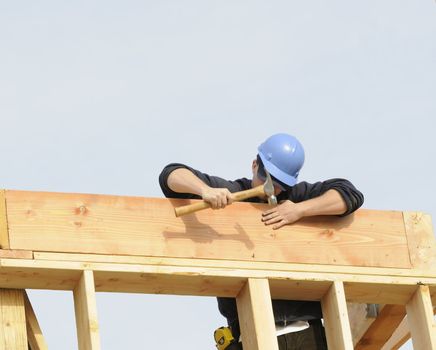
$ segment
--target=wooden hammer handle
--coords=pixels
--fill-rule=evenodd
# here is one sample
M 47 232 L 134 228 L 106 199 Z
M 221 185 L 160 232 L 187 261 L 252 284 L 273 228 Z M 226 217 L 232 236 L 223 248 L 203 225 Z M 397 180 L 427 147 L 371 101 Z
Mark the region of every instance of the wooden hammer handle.
M 210 203 L 203 201 L 175 208 L 175 213 L 176 217 L 179 217 L 185 215 L 205 209 L 210 208 Z M 238 192 L 232 194 L 233 201 L 238 201 L 263 195 L 264 193 L 264 187 L 265 186 L 261 185 L 251 189 Z

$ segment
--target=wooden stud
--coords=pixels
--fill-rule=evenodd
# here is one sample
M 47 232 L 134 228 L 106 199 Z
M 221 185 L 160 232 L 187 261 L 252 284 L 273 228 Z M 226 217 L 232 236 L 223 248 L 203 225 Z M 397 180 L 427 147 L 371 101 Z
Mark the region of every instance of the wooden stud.
M 353 344 L 346 303 L 344 287 L 342 282 L 334 281 L 328 291 L 321 300 L 321 303 L 328 346 L 329 349 L 340 350 L 346 350 L 353 349 Z
M 424 350 L 432 350 L 436 349 L 436 327 L 433 315 L 433 309 L 429 290 L 428 286 L 420 285 L 412 298 L 406 306 L 408 321 L 411 332 L 413 345 L 415 349 Z
M 7 219 L 6 201 L 5 190 L 1 189 L 0 192 L 0 248 L 5 249 L 9 249 L 9 237 Z
M 24 304 L 23 290 L 11 289 L 0 289 L 0 317 L 1 321 L 0 326 L 0 349 L 28 350 L 28 346 L 26 330 L 26 322 Z
M 278 345 L 275 330 L 275 326 L 271 298 L 268 281 L 267 279 L 254 279 L 250 278 L 242 289 L 236 299 L 243 346 L 245 350 L 278 350 Z
M 24 292 L 24 303 L 25 309 L 27 334 L 30 350 L 47 350 L 48 348 L 43 335 L 37 319 L 30 301 L 26 292 Z
M 96 350 L 100 348 L 99 330 L 97 316 L 97 309 L 93 273 L 91 270 L 84 270 L 82 276 L 73 292 L 74 296 L 74 301 L 79 350 Z

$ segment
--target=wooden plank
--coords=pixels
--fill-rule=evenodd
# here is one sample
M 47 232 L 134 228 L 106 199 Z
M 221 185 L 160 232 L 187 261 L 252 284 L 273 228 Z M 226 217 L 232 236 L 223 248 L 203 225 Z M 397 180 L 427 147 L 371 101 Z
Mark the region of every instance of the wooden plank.
M 214 267 L 146 265 L 37 260 L 15 259 L 0 259 L 0 286 L 11 288 L 28 288 L 72 290 L 80 277 L 81 271 L 87 269 L 94 270 L 97 291 L 152 293 L 228 296 L 235 297 L 247 278 L 265 278 L 270 280 L 271 296 L 276 299 L 297 298 L 304 300 L 320 300 L 328 289 L 332 281 L 343 280 L 348 301 L 353 302 L 406 304 L 415 292 L 417 283 L 423 283 L 436 287 L 436 277 L 419 277 L 370 275 L 355 275 L 352 267 L 348 273 L 280 271 L 253 269 L 239 269 L 236 261 L 234 267 L 223 268 L 218 264 Z
M 244 261 L 205 259 L 173 258 L 163 257 L 149 257 L 122 255 L 89 254 L 71 253 L 64 253 L 42 252 L 37 251 L 33 253 L 35 260 L 71 261 L 78 262 L 112 263 L 146 265 L 175 266 L 216 267 L 234 269 L 264 270 L 306 272 L 325 273 L 338 273 L 358 275 L 366 275 L 410 277 L 435 277 L 434 270 L 424 269 L 375 268 L 367 267 L 312 264 L 284 263 L 270 262 Z
M 350 325 L 354 347 L 356 345 L 365 333 L 376 318 L 377 314 L 369 314 L 368 304 L 364 303 L 347 303 L 348 315 L 349 315 Z
M 401 348 L 410 338 L 410 332 L 407 320 L 407 317 L 404 317 L 400 324 L 389 339 L 383 346 L 380 350 L 397 350 Z
M 9 289 L 0 289 L 0 316 L 1 320 L 0 329 L 0 349 L 28 350 L 28 347 L 26 329 L 26 323 L 24 305 L 23 290 Z
M 3 258 L 8 258 L 27 259 L 33 259 L 33 253 L 32 251 L 22 250 L 14 250 L 4 249 L 0 249 L 0 259 Z
M 424 350 L 432 350 L 436 349 L 436 326 L 433 315 L 433 309 L 431 301 L 430 292 L 428 286 L 420 285 L 412 298 L 406 306 L 408 321 L 412 336 L 413 345 L 415 349 Z
M 278 350 L 278 344 L 275 329 L 275 325 L 272 306 L 271 297 L 269 289 L 268 280 L 264 279 L 249 279 L 238 295 L 236 299 L 243 346 L 247 350 Z
M 93 274 L 92 270 L 84 270 L 79 282 L 73 292 L 74 296 L 74 301 L 76 320 L 79 350 L 95 350 L 100 349 L 99 329 L 98 325 L 97 312 L 94 283 Z
M 0 248 L 5 249 L 9 249 L 9 238 L 8 229 L 7 218 L 6 201 L 5 190 L 1 189 L 0 192 Z
M 410 257 L 412 265 L 415 268 L 429 269 L 435 271 L 436 269 L 436 246 L 432 224 L 430 215 L 419 212 L 404 212 L 404 219 L 410 253 Z
M 371 325 L 355 347 L 355 350 L 380 350 L 386 342 L 390 339 L 395 330 L 404 318 L 406 314 L 406 310 L 404 305 L 384 305 L 381 309 L 379 315 Z
M 208 259 L 328 264 L 336 265 L 411 268 L 402 212 L 361 210 L 346 218 L 330 217 L 315 217 L 305 219 L 276 231 L 260 222 L 260 214 L 268 205 L 247 203 L 235 203 L 224 210 L 216 211 L 208 210 L 180 218 L 174 217 L 174 206 L 186 204 L 190 201 L 152 198 L 16 191 L 7 191 L 8 219 L 11 248 L 57 252 L 86 253 L 184 258 L 204 258 Z
M 400 324 L 389 339 L 382 348 L 381 350 L 395 350 L 400 349 L 402 345 L 403 345 L 409 340 L 411 336 L 410 332 L 410 328 L 408 324 L 407 317 L 408 316 L 404 317 Z M 436 309 L 434 306 L 433 309 L 433 313 L 436 314 Z
M 353 349 L 353 345 L 348 315 L 343 283 L 335 280 L 328 291 L 321 300 L 321 303 L 328 346 L 329 349 L 342 350 L 346 350 Z
M 26 292 L 24 292 L 24 303 L 25 309 L 26 323 L 28 342 L 30 350 L 47 350 L 48 348 L 43 335 L 34 311 Z

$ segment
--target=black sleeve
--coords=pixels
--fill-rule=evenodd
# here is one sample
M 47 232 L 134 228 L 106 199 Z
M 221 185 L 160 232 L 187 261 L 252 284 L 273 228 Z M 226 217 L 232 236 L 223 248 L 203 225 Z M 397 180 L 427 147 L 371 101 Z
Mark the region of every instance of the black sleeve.
M 347 209 L 345 213 L 340 216 L 345 216 L 357 210 L 364 202 L 364 197 L 362 193 L 356 189 L 352 183 L 345 179 L 336 178 L 321 182 L 317 182 L 313 184 L 302 182 L 290 188 L 286 193 L 288 199 L 294 202 L 299 202 L 317 197 L 332 189 L 338 191 L 346 203 Z
M 168 198 L 177 198 L 200 199 L 200 197 L 196 195 L 188 193 L 178 193 L 171 190 L 168 186 L 167 180 L 171 172 L 179 168 L 184 168 L 189 170 L 192 172 L 205 183 L 209 186 L 215 188 L 227 188 L 231 193 L 236 192 L 247 189 L 249 188 L 247 184 L 250 181 L 247 179 L 241 179 L 233 181 L 229 181 L 219 177 L 215 176 L 211 176 L 205 173 L 203 173 L 186 165 L 179 163 L 171 163 L 164 168 L 161 173 L 159 177 L 159 183 L 163 193 Z

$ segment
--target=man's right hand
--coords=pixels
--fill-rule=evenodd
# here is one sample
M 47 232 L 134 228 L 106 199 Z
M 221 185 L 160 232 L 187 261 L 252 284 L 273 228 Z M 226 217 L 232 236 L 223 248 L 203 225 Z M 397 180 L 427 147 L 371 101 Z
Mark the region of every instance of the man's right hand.
M 233 201 L 232 193 L 226 188 L 213 188 L 209 187 L 202 190 L 201 196 L 203 200 L 210 204 L 212 209 L 219 209 L 223 208 L 227 205 L 231 204 Z

